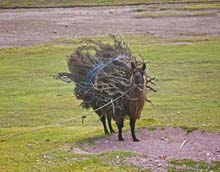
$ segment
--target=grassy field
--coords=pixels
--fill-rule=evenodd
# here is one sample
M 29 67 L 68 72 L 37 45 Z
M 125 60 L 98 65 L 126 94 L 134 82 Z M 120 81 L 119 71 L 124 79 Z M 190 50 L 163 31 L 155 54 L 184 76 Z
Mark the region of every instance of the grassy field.
M 73 89 L 73 85 L 54 79 L 53 76 L 56 72 L 67 71 L 66 62 L 66 56 L 70 54 L 77 45 L 78 47 L 80 39 L 74 40 L 58 40 L 50 44 L 20 48 L 0 49 L 0 143 L 0 171 L 28 171 L 88 171 L 119 171 L 138 171 L 135 167 L 129 166 L 122 163 L 123 158 L 135 154 L 128 152 L 117 152 L 98 155 L 78 155 L 73 153 L 71 148 L 81 143 L 90 143 L 93 138 L 103 137 L 101 122 L 97 122 L 98 118 L 93 114 L 87 117 L 82 126 L 80 116 L 88 112 L 79 108 L 80 102 L 75 99 L 72 93 Z M 220 131 L 220 61 L 219 57 L 220 51 L 220 37 L 203 37 L 201 36 L 190 38 L 163 40 L 146 35 L 132 35 L 124 37 L 129 41 L 132 51 L 136 54 L 142 54 L 145 59 L 148 63 L 148 71 L 150 75 L 158 77 L 158 94 L 150 93 L 149 98 L 155 103 L 155 109 L 148 104 L 146 105 L 142 115 L 142 119 L 138 121 L 137 126 L 153 127 L 158 126 L 165 126 L 182 127 L 189 130 L 197 128 L 215 131 Z M 108 162 L 118 154 L 121 160 L 118 166 L 113 166 Z M 105 41 L 109 41 L 108 37 L 99 37 L 95 39 L 101 39 Z M 219 164 L 212 164 L 213 168 L 220 168 Z M 68 119 L 73 119 L 65 123 L 59 124 L 62 121 Z M 15 134 L 29 130 L 34 130 L 29 132 L 21 134 Z M 181 162 L 171 161 L 174 166 Z M 205 164 L 207 168 L 211 164 Z M 175 170 L 173 166 L 170 171 Z
M 203 16 L 218 15 L 218 10 L 220 7 L 220 2 L 211 3 L 206 2 L 206 3 L 186 4 L 165 4 L 167 5 L 161 4 L 155 4 L 146 6 L 146 8 L 141 7 L 135 10 L 136 13 L 137 11 L 136 17 L 139 18 L 146 18 L 151 17 L 149 18 L 164 17 L 178 17 L 196 16 Z
M 149 4 L 165 3 L 170 2 L 168 3 L 185 2 L 212 2 L 215 0 L 155 0 L 119 0 L 121 1 L 115 0 L 92 0 L 88 1 L 84 0 L 52 0 L 54 1 L 48 0 L 16 0 L 16 2 L 13 0 L 4 0 L 0 1 L 0 7 L 5 8 L 9 8 L 28 7 L 59 7 L 78 6 L 90 6 L 109 5 L 116 5 L 135 4 Z

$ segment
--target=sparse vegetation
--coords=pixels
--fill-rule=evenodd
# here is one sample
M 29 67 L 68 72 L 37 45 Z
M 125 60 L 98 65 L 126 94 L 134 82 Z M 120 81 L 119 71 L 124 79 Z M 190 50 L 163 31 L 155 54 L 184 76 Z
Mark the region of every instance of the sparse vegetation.
M 217 15 L 217 12 L 207 12 L 195 11 L 191 12 L 187 11 L 150 11 L 152 12 L 147 12 L 141 13 L 137 15 L 136 14 L 136 18 L 148 18 L 165 17 L 185 17 L 198 16 L 202 16 Z
M 207 2 L 205 3 L 198 3 L 186 4 L 182 5 L 184 4 L 168 4 L 164 5 L 163 3 L 163 5 L 159 4 L 150 5 L 146 6 L 149 8 L 147 9 L 154 10 L 159 10 L 163 11 L 166 10 L 180 10 L 178 11 L 183 10 L 181 11 L 188 10 L 215 10 L 220 8 L 220 3 L 218 2 L 213 2 L 211 3 Z
M 5 8 L 9 8 L 28 7 L 59 7 L 78 6 L 90 6 L 109 5 L 117 5 L 136 4 L 152 4 L 172 2 L 172 3 L 179 2 L 203 2 L 208 3 L 206 2 L 211 2 L 214 0 L 155 0 L 157 1 L 149 0 L 119 0 L 121 1 L 113 0 L 97 0 L 99 1 L 92 0 L 88 1 L 84 0 L 52 0 L 54 1 L 48 0 L 43 0 L 45 1 L 39 0 L 17 0 L 16 2 L 12 0 L 5 0 L 0 2 L 0 7 Z
M 216 161 L 211 161 L 213 162 L 209 163 L 202 161 L 194 161 L 190 159 L 186 159 L 182 160 L 174 160 L 170 161 L 171 166 L 170 166 L 168 171 L 171 172 L 190 172 L 188 171 L 195 172 L 199 171 L 202 172 L 208 172 L 206 171 L 218 172 L 220 168 L 220 162 Z

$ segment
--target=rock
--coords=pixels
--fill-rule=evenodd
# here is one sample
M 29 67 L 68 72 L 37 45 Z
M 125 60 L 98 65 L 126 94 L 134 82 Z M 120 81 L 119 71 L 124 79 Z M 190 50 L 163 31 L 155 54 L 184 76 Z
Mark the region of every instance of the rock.
M 210 153 L 206 153 L 206 156 L 209 157 L 210 157 Z
M 70 160 L 77 160 L 77 158 L 75 157 Z
M 64 160 L 67 161 L 69 159 L 65 157 Z
M 166 137 L 161 137 L 160 140 L 163 140 L 168 141 L 168 138 Z
M 43 155 L 43 158 L 49 158 L 49 156 L 45 155 Z
M 163 165 L 160 163 L 158 163 L 157 167 L 161 167 Z
M 32 147 L 34 145 L 30 144 L 25 145 L 28 147 Z

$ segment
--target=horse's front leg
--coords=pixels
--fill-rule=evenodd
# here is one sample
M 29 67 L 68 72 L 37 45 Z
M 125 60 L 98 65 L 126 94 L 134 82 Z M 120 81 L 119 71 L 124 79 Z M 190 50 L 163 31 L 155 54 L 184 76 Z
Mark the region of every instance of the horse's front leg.
M 135 134 L 135 125 L 136 119 L 130 118 L 130 122 L 131 134 L 134 142 L 138 142 L 141 140 L 137 139 L 137 138 Z

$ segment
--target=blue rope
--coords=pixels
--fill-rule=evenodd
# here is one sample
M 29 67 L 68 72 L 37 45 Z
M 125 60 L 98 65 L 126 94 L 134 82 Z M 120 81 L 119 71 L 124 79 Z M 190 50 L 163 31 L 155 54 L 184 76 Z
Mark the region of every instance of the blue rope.
M 118 58 L 115 58 L 113 59 L 109 62 L 105 64 L 102 62 L 98 64 L 97 64 L 88 72 L 87 77 L 86 83 L 85 86 L 85 90 L 88 91 L 92 82 L 92 79 L 104 68 L 108 65 L 118 60 Z

